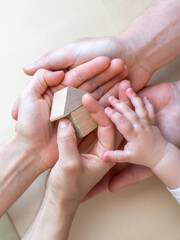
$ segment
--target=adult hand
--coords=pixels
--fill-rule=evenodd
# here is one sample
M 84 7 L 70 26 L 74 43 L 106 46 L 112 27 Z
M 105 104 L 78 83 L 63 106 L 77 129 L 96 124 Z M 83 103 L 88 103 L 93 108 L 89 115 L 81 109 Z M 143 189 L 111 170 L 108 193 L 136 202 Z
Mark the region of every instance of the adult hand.
M 141 55 L 141 49 L 138 49 L 137 45 L 134 44 L 132 37 L 126 37 L 123 35 L 117 37 L 95 38 L 84 38 L 74 42 L 62 48 L 58 49 L 46 54 L 36 62 L 25 67 L 24 68 L 24 72 L 29 75 L 33 75 L 38 69 L 43 68 L 50 70 L 58 70 L 69 69 L 73 68 L 94 58 L 98 56 L 107 56 L 111 59 L 117 58 L 121 58 L 125 62 L 128 67 L 129 74 L 128 78 L 131 82 L 133 87 L 136 91 L 142 89 L 149 80 L 154 70 L 153 69 L 150 62 L 149 62 L 147 57 L 146 59 L 142 53 Z
M 69 120 L 65 119 L 60 120 L 58 128 L 57 141 L 59 149 L 59 159 L 50 172 L 47 178 L 45 195 L 43 201 L 36 217 L 25 235 L 23 239 L 68 239 L 68 237 L 72 221 L 76 212 L 78 206 L 87 193 L 104 175 L 113 165 L 112 163 L 106 163 L 101 160 L 103 153 L 108 149 L 114 149 L 115 139 L 115 130 L 114 126 L 109 119 L 105 116 L 103 107 L 90 96 L 86 94 L 83 98 L 83 104 L 88 106 L 87 108 L 98 125 L 98 141 L 89 154 L 80 154 L 77 147 L 77 141 L 74 128 Z M 45 231 L 41 231 L 42 227 Z
M 153 72 L 170 62 L 180 54 L 180 49 L 179 45 L 180 37 L 180 17 L 179 13 L 180 9 L 180 4 L 178 0 L 171 0 L 164 2 L 165 1 L 156 0 L 139 16 L 134 20 L 132 22 L 125 31 L 116 37 L 96 38 L 87 38 L 81 39 L 62 48 L 51 52 L 45 55 L 33 64 L 29 65 L 24 68 L 25 73 L 31 75 L 41 68 L 45 68 L 51 70 L 57 70 L 68 69 L 74 67 L 90 60 L 98 56 L 107 56 L 111 59 L 116 58 L 121 58 L 127 64 L 129 71 L 129 75 L 128 79 L 131 81 L 133 89 L 137 91 L 143 88 L 150 78 Z M 173 18 L 168 16 L 176 16 Z
M 127 76 L 128 72 L 127 67 L 123 62 L 121 59 L 114 59 L 111 61 L 106 57 L 97 57 L 97 58 L 90 61 L 86 63 L 76 67 L 66 73 L 65 77 L 61 83 L 57 86 L 52 88 L 53 93 L 67 86 L 70 86 L 75 87 L 88 92 L 91 92 L 94 98 L 98 100 L 101 97 L 113 86 L 118 82 L 122 80 Z M 17 120 L 19 104 L 19 100 L 18 98 L 12 110 L 12 117 L 16 120 Z
M 59 199 L 63 199 L 71 205 L 78 205 L 84 198 L 90 190 L 110 169 L 115 164 L 111 163 L 106 163 L 102 161 L 102 157 L 104 153 L 107 149 L 115 149 L 115 129 L 112 123 L 104 113 L 104 109 L 98 102 L 88 95 L 84 95 L 82 100 L 84 105 L 91 114 L 94 120 L 97 122 L 98 126 L 97 135 L 98 139 L 95 145 L 88 154 L 80 154 L 78 150 L 76 137 L 74 129 L 70 121 L 66 119 L 60 120 L 58 128 L 58 135 L 57 139 L 59 151 L 59 159 L 54 166 L 51 171 L 48 178 L 47 183 L 47 190 L 48 194 L 51 198 L 52 202 L 56 203 Z
M 82 89 L 84 85 L 93 92 L 95 88 L 96 95 L 98 95 L 95 86 L 98 87 L 103 81 L 106 82 L 110 78 L 117 76 L 123 69 L 123 64 L 121 60 L 117 59 L 111 62 L 107 57 L 99 57 L 74 69 L 69 72 L 64 78 L 64 72 L 51 72 L 47 70 L 40 70 L 34 75 L 32 79 L 25 88 L 20 95 L 19 99 L 14 108 L 13 113 L 18 119 L 16 129 L 17 133 L 21 135 L 31 143 L 32 148 L 39 157 L 41 161 L 40 160 L 40 164 L 41 172 L 53 166 L 58 158 L 58 150 L 56 141 L 57 123 L 50 123 L 49 119 L 51 104 L 53 96 L 53 93 L 63 87 L 62 81 L 68 84 L 72 79 L 76 78 L 77 79 L 76 83 L 73 79 L 73 81 L 76 87 L 81 86 Z M 89 79 L 92 80 L 89 82 L 84 82 Z
M 53 140 L 56 143 L 54 139 L 55 133 L 55 124 L 50 124 L 49 118 L 51 99 L 52 94 L 50 89 L 54 86 L 57 86 L 62 81 L 64 74 L 62 71 L 52 72 L 46 70 L 37 72 L 21 93 L 19 99 L 19 110 L 18 119 L 16 127 L 16 132 L 12 138 L 1 146 L 0 151 L 0 215 L 2 216 L 8 209 L 24 192 L 41 173 L 50 166 L 55 159 L 53 159 L 56 149 L 52 147 Z M 53 149 L 52 154 L 45 151 Z
M 64 77 L 64 72 L 60 71 L 56 72 L 51 72 L 47 70 L 39 70 L 33 77 L 20 94 L 19 98 L 18 107 L 18 112 L 16 128 L 16 133 L 22 137 L 29 145 L 33 150 L 35 155 L 38 156 L 39 162 L 37 162 L 37 165 L 40 170 L 40 172 L 45 170 L 54 164 L 57 157 L 57 152 L 56 147 L 53 146 L 56 141 L 56 131 L 57 123 L 50 123 L 49 118 L 50 114 L 50 110 L 52 99 L 52 88 L 60 84 Z

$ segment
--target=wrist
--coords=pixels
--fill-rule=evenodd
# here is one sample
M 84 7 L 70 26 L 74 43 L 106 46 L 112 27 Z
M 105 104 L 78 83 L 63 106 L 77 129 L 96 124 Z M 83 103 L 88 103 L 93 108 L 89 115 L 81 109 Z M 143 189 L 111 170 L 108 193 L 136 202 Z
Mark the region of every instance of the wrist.
M 175 58 L 180 54 L 179 41 L 180 35 L 179 12 L 180 8 L 180 4 L 176 1 L 171 0 L 164 3 L 164 1 L 157 1 L 153 2 L 149 8 L 141 15 L 134 20 L 129 26 L 119 37 L 123 39 L 128 46 L 130 46 L 133 51 L 134 55 L 136 55 L 136 61 L 135 63 L 139 64 L 147 70 L 151 74 L 171 61 Z M 131 56 L 128 56 L 128 59 L 131 59 Z M 171 18 L 168 16 L 172 16 Z
M 62 195 L 58 196 L 50 189 L 48 187 L 45 192 L 44 200 L 47 204 L 52 206 L 58 211 L 62 211 L 62 208 L 66 213 L 73 214 L 75 213 L 80 203 L 79 201 L 76 201 Z
M 172 189 L 180 188 L 180 174 L 179 176 L 180 168 L 180 159 L 179 161 L 180 154 L 180 150 L 170 143 L 167 144 L 166 152 L 165 152 L 163 157 L 162 158 L 152 169 L 153 173 L 169 188 Z
M 19 134 L 17 132 L 14 137 L 11 139 L 11 143 L 14 145 L 15 145 L 17 153 L 22 156 L 18 159 L 18 161 L 17 166 L 20 168 L 25 168 L 29 166 L 34 170 L 34 175 L 39 175 L 44 171 L 41 165 L 41 158 L 38 151 L 33 144 L 32 141 L 30 141 Z
M 41 172 L 38 162 L 38 157 L 36 153 L 26 141 L 22 137 L 15 133 L 15 136 L 8 142 L 1 146 L 0 157 L 0 183 L 1 181 L 0 188 L 0 215 L 2 215 L 24 192 L 38 176 Z
M 135 26 L 133 26 L 128 28 L 123 32 L 114 38 L 119 42 L 119 52 L 121 57 L 122 55 L 124 60 L 125 58 L 125 62 L 127 65 L 129 70 L 134 67 L 136 66 L 141 67 L 146 71 L 152 75 L 157 69 L 157 65 L 156 68 L 151 60 L 150 55 L 150 54 L 154 46 L 148 38 L 145 42 L 145 40 L 142 41 L 142 37 L 141 34 L 137 34 L 137 30 L 136 30 Z
M 29 240 L 28 239 L 34 240 L 37 239 L 49 239 L 53 240 L 60 239 L 67 240 L 72 222 L 75 215 L 76 211 L 77 208 L 69 208 L 66 202 L 62 198 L 58 199 L 54 202 L 49 194 L 46 190 L 45 195 L 43 201 L 36 217 L 34 221 L 31 225 L 24 237 L 23 239 Z

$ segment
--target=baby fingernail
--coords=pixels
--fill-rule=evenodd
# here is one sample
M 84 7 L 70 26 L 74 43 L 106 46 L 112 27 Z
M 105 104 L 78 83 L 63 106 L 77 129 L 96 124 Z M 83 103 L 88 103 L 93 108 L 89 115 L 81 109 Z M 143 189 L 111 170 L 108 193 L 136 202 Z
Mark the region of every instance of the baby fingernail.
M 132 93 L 132 88 L 128 88 L 126 91 L 126 92 L 131 93 Z
M 102 158 L 102 160 L 107 161 L 107 156 L 106 152 L 105 152 Z
M 107 107 L 105 110 L 105 112 L 109 113 L 113 110 L 109 107 Z
M 108 151 L 104 153 L 102 158 L 104 161 L 108 161 L 109 159 L 109 155 L 110 151 Z
M 110 100 L 113 101 L 117 100 L 116 99 L 114 96 L 110 96 Z

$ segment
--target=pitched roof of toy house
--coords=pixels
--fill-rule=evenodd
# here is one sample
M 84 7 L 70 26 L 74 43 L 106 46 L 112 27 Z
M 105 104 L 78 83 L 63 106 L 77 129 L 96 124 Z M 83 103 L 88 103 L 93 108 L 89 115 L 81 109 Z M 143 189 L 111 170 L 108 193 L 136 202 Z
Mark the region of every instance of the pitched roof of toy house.
M 62 118 L 65 117 L 78 108 L 82 105 L 82 96 L 87 93 L 87 92 L 71 87 L 66 87 L 61 90 L 56 92 L 54 95 L 51 112 L 50 121 L 52 122 Z

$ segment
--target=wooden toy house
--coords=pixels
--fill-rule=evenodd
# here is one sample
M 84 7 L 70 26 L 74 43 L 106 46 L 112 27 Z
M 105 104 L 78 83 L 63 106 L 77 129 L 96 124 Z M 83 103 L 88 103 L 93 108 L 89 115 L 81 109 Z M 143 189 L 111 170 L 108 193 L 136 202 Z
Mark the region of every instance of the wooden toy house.
M 93 119 L 90 114 L 82 104 L 82 96 L 87 93 L 87 92 L 71 87 L 67 87 L 57 92 L 54 95 L 51 112 L 50 119 L 51 122 L 58 120 L 65 117 L 69 119 L 73 124 L 75 128 L 77 137 L 78 138 L 84 137 L 96 128 L 97 128 L 97 124 L 96 123 Z

